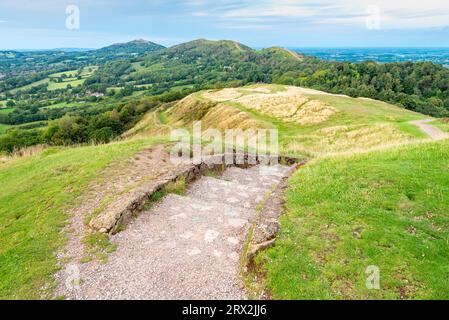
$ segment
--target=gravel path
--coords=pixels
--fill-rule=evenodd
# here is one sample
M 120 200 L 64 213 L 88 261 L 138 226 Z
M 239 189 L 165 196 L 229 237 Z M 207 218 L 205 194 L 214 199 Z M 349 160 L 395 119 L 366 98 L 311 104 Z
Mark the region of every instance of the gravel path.
M 64 295 L 67 299 L 246 299 L 247 295 L 240 277 L 240 259 L 249 228 L 256 216 L 257 207 L 289 171 L 289 167 L 279 166 L 275 172 L 269 168 L 257 166 L 246 170 L 235 168 L 228 168 L 220 178 L 204 177 L 192 184 L 189 188 L 185 196 L 169 195 L 133 221 L 125 230 L 110 239 L 118 246 L 118 250 L 110 255 L 106 264 L 93 262 L 78 265 L 81 282 L 79 287 L 70 287 L 65 290 Z
M 417 126 L 424 132 L 429 135 L 432 140 L 442 140 L 448 138 L 449 138 L 449 134 L 436 127 L 429 124 L 428 123 L 435 121 L 432 119 L 424 119 L 426 120 L 422 120 L 412 121 L 411 123 Z

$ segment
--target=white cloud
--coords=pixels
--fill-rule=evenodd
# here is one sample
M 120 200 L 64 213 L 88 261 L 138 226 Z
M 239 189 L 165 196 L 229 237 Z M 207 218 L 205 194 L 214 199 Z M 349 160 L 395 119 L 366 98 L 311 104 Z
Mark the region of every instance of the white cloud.
M 272 26 L 271 25 L 267 25 L 249 24 L 233 25 L 229 25 L 223 24 L 225 25 L 216 25 L 219 27 L 224 29 L 228 29 L 245 30 L 243 29 L 250 30 L 267 30 L 272 29 Z
M 449 27 L 449 2 L 445 0 L 428 0 L 424 1 L 414 0 L 318 0 L 311 1 L 307 0 L 243 0 L 239 1 L 227 0 L 215 0 L 211 1 L 201 0 L 188 0 L 190 4 L 195 4 L 196 16 L 211 17 L 218 19 L 223 23 L 227 23 L 231 26 L 237 23 L 257 23 L 261 26 L 265 23 L 279 23 L 290 22 L 309 25 L 320 24 L 358 26 L 365 27 L 368 14 L 367 9 L 374 6 L 378 8 L 380 12 L 381 27 L 385 29 L 417 29 L 441 27 Z

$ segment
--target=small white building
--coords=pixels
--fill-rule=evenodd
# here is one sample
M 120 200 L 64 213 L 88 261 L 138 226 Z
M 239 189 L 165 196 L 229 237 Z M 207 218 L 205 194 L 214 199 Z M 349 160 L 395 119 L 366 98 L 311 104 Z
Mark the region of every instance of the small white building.
M 98 92 L 93 92 L 89 90 L 87 91 L 86 92 L 86 96 L 90 97 L 94 97 L 98 98 L 100 97 L 104 97 L 104 93 Z

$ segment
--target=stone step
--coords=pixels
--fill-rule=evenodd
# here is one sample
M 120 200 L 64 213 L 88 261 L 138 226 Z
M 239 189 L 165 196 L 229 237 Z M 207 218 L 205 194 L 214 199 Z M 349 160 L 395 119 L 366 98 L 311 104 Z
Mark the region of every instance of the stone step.
M 154 217 L 161 216 L 167 226 L 167 230 L 176 230 L 177 228 L 184 229 L 183 221 L 200 225 L 206 223 L 210 226 L 218 225 L 216 226 L 228 225 L 232 228 L 243 227 L 253 217 L 254 211 L 224 203 L 221 201 L 207 200 L 197 197 L 193 194 L 185 196 L 181 196 L 173 194 L 170 194 L 164 197 L 162 201 L 158 203 L 152 208 L 144 213 L 142 219 L 147 220 L 154 220 Z
M 98 268 L 108 268 L 108 272 L 102 271 L 104 275 L 100 280 L 102 291 L 100 295 L 104 298 L 114 298 L 177 299 L 245 299 L 242 289 L 228 284 L 239 283 L 238 262 L 244 245 L 245 237 L 255 215 L 255 211 L 227 205 L 223 203 L 170 194 L 149 210 L 141 214 L 137 220 L 129 225 L 126 231 L 114 235 L 111 240 L 118 245 L 117 251 L 111 255 L 109 265 Z M 114 284 L 115 291 L 107 290 L 109 282 Z M 141 270 L 141 274 L 135 274 L 135 270 Z
M 242 183 L 209 177 L 204 177 L 191 185 L 187 194 L 189 197 L 201 199 L 209 201 L 218 202 L 236 207 L 241 207 L 247 209 L 253 209 L 264 200 L 266 194 L 270 187 L 265 184 L 242 184 Z
M 284 166 L 274 173 L 261 166 L 245 170 L 234 168 L 226 169 L 221 179 L 202 177 L 189 186 L 185 196 L 170 194 L 166 196 L 130 223 L 125 230 L 111 237 L 111 242 L 117 245 L 117 250 L 109 255 L 107 264 L 88 263 L 81 266 L 82 279 L 80 293 L 83 299 L 161 299 L 203 300 L 208 299 L 233 300 L 248 298 L 240 276 L 240 259 L 249 230 L 253 222 L 257 217 L 257 206 L 281 179 L 287 170 Z
M 234 167 L 227 169 L 222 175 L 221 179 L 238 183 L 250 186 L 261 186 L 270 188 L 272 186 L 279 183 L 281 181 L 282 177 L 271 174 L 272 172 L 268 172 L 258 166 L 251 169 L 242 169 Z M 264 174 L 266 173 L 271 173 L 269 174 Z
M 259 175 L 273 177 L 281 178 L 281 179 L 289 175 L 294 166 L 277 165 L 269 166 L 260 165 L 252 167 L 251 167 L 246 170 L 250 173 L 255 172 L 259 174 Z

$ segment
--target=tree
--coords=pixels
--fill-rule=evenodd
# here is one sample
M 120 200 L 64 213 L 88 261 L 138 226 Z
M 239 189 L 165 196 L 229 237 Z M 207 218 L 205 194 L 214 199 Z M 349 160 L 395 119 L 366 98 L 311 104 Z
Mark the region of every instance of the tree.
M 16 106 L 15 102 L 12 100 L 8 100 L 6 104 L 7 107 L 10 108 L 11 108 Z

